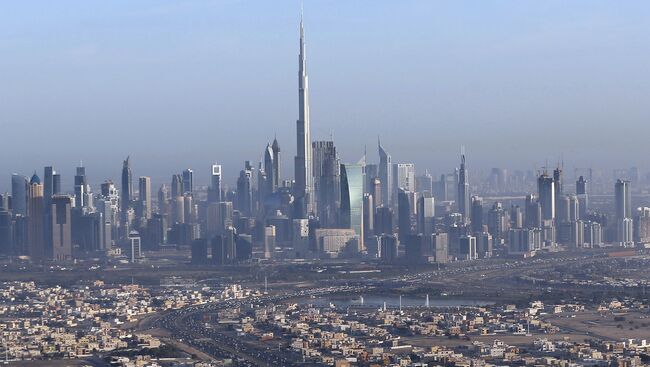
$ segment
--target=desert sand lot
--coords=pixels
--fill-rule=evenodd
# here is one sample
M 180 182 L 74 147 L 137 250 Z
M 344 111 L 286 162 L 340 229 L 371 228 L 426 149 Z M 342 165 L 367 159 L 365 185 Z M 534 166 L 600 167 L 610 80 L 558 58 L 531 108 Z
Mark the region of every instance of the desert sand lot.
M 645 310 L 639 311 L 620 312 L 615 315 L 609 313 L 602 315 L 595 311 L 588 311 L 573 313 L 563 313 L 555 315 L 544 316 L 543 319 L 561 328 L 563 332 L 568 332 L 573 335 L 583 335 L 587 337 L 592 338 L 617 341 L 625 339 L 645 339 L 650 340 L 650 312 Z M 620 317 L 616 321 L 615 317 Z

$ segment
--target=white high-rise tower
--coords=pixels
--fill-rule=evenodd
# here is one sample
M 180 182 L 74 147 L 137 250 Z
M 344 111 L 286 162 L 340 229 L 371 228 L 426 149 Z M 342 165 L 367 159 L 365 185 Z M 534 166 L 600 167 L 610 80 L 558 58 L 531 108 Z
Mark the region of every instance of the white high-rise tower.
M 306 219 L 309 214 L 313 212 L 313 180 L 312 157 L 310 130 L 309 97 L 308 88 L 308 79 L 306 65 L 303 19 L 301 15 L 300 28 L 299 76 L 299 116 L 296 124 L 297 130 L 297 153 L 295 159 L 295 173 L 294 194 L 300 206 L 300 216 Z

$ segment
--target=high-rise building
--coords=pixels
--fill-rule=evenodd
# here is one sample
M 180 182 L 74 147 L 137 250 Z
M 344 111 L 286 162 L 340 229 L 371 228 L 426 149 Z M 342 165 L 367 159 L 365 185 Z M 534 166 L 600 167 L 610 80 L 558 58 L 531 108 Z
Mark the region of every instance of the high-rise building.
M 393 235 L 393 212 L 391 208 L 384 206 L 380 206 L 382 207 L 377 207 L 375 215 L 375 222 L 374 226 L 375 234 L 379 235 L 386 234 Z
M 631 198 L 630 193 L 630 182 L 624 180 L 618 179 L 615 185 L 615 198 L 616 214 L 616 218 L 620 220 L 626 218 L 632 218 Z
M 208 189 L 208 201 L 213 203 L 217 203 L 222 200 L 221 195 L 221 165 L 217 164 L 212 165 L 210 185 Z
M 390 207 L 392 203 L 393 187 L 392 189 L 393 181 L 393 176 L 392 171 L 393 167 L 391 155 L 386 152 L 382 146 L 379 140 L 378 141 L 379 160 L 380 159 L 378 170 L 378 176 L 380 180 L 381 184 L 381 203 L 382 205 Z
M 335 228 L 338 220 L 339 202 L 341 193 L 340 186 L 340 165 L 335 146 L 332 141 L 316 141 L 312 143 L 312 148 L 314 185 L 316 200 L 316 212 L 322 228 Z
M 341 206 L 340 210 L 341 220 L 341 228 L 352 228 L 358 237 L 359 252 L 364 249 L 363 217 L 363 207 L 364 177 L 363 164 L 358 163 L 356 164 L 340 164 L 341 200 Z
M 364 219 L 363 217 L 364 230 L 363 228 L 364 237 L 367 238 L 370 236 L 374 235 L 374 208 L 373 199 L 372 195 L 368 193 L 364 193 L 363 200 L 363 211 Z
M 277 190 L 277 181 L 274 175 L 275 171 L 274 152 L 271 144 L 267 144 L 267 145 L 264 151 L 264 162 L 263 171 L 266 176 L 266 181 L 264 185 L 260 185 L 260 189 L 264 189 L 264 193 L 261 197 L 260 199 L 264 199 L 263 195 L 264 196 L 269 195 L 273 193 Z M 262 170 L 259 171 L 262 172 Z
M 76 168 L 76 174 L 74 178 L 75 207 L 79 208 L 83 208 L 87 206 L 86 200 L 88 197 L 89 192 L 88 185 L 86 175 L 85 167 L 80 166 Z
M 20 215 L 24 217 L 27 216 L 27 204 L 28 200 L 27 191 L 28 182 L 26 177 L 22 175 L 17 174 L 13 174 L 12 177 L 12 211 L 14 215 Z
M 542 220 L 554 220 L 556 212 L 556 197 L 555 190 L 556 186 L 554 182 L 554 177 L 549 176 L 547 172 L 543 172 L 538 179 L 538 189 L 539 201 L 541 208 Z
M 44 207 L 43 186 L 39 177 L 35 173 L 31 179 L 28 188 L 28 255 L 35 260 L 42 260 L 46 255 L 44 236 Z
M 183 170 L 182 175 L 183 190 L 183 194 L 188 193 L 193 193 L 193 170 L 188 168 L 188 169 Z
M 72 225 L 71 210 L 73 198 L 67 195 L 54 195 L 51 200 L 51 221 L 52 235 L 51 233 L 52 258 L 57 261 L 66 261 L 72 259 Z
M 128 157 L 123 161 L 123 165 L 121 179 L 121 189 L 122 209 L 123 217 L 125 217 L 128 210 L 131 206 L 133 197 L 132 175 L 130 161 L 130 156 L 126 156 Z
M 398 210 L 398 238 L 400 242 L 405 241 L 408 235 L 412 234 L 411 208 L 411 204 L 409 200 L 409 192 L 406 191 L 400 188 L 397 196 Z
M 542 224 L 541 206 L 535 195 L 530 194 L 526 196 L 525 207 L 525 226 L 528 228 L 541 228 Z
M 400 189 L 411 193 L 415 193 L 415 168 L 414 164 L 410 163 L 400 163 L 396 164 L 393 164 L 393 171 L 392 169 L 393 181 L 392 187 L 393 191 L 392 194 L 394 198 L 394 203 L 397 199 L 397 196 Z
M 576 193 L 579 203 L 579 207 L 580 211 L 579 216 L 580 219 L 584 219 L 587 217 L 588 209 L 588 186 L 587 188 L 588 183 L 586 179 L 581 175 L 576 182 Z
M 132 263 L 140 262 L 142 259 L 142 254 L 141 239 L 140 234 L 136 231 L 131 231 L 128 236 L 129 245 L 130 253 L 129 258 Z
M 472 232 L 475 233 L 483 232 L 483 227 L 484 223 L 483 216 L 483 199 L 478 196 L 471 196 L 471 224 Z
M 151 218 L 152 212 L 151 199 L 152 201 L 151 186 L 151 177 L 141 176 L 139 179 L 139 202 L 140 214 L 142 218 L 149 219 Z
M 281 169 L 280 154 L 280 150 L 279 143 L 275 137 L 271 147 L 273 152 L 273 167 L 272 171 L 273 179 L 273 187 L 275 192 L 280 186 L 281 180 Z
M 306 218 L 312 212 L 313 200 L 312 151 L 311 147 L 310 124 L 309 93 L 308 77 L 306 64 L 305 43 L 303 21 L 301 17 L 300 26 L 299 76 L 298 80 L 299 98 L 299 112 L 296 124 L 297 128 L 297 153 L 295 159 L 295 173 L 294 194 L 298 207 L 297 215 L 301 218 Z
M 429 192 L 432 196 L 433 194 L 433 178 L 430 173 L 429 173 L 426 169 L 424 174 L 420 176 L 417 176 L 416 179 L 415 188 L 417 193 Z
M 51 199 L 54 194 L 54 176 L 56 173 L 51 165 L 44 168 L 44 179 L 43 184 L 44 188 L 44 192 L 45 210 L 48 214 L 50 210 Z
M 470 199 L 469 185 L 468 176 L 465 164 L 465 155 L 463 152 L 461 155 L 461 162 L 460 167 L 458 173 L 458 183 L 457 200 L 458 212 L 462 215 L 462 219 L 464 223 L 469 223 L 470 207 L 471 204 Z
M 248 217 L 252 216 L 252 186 L 251 182 L 252 176 L 252 171 L 249 169 L 245 169 L 240 171 L 239 177 L 237 181 L 237 208 L 243 216 Z
M 417 225 L 418 233 L 420 233 L 427 237 L 434 233 L 435 225 L 435 200 L 429 191 L 423 191 L 418 199 L 417 216 Z
M 183 183 L 182 176 L 179 174 L 174 174 L 172 177 L 171 190 L 171 194 L 172 200 L 177 197 L 181 197 L 185 191 L 183 187 Z

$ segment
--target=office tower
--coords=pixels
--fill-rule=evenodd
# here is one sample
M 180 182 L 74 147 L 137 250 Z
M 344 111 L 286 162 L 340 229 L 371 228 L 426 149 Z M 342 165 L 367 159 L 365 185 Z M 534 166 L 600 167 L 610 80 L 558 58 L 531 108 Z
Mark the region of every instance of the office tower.
M 245 169 L 240 171 L 239 177 L 237 181 L 237 198 L 236 205 L 237 203 L 237 208 L 243 216 L 248 217 L 252 216 L 252 196 L 251 185 L 252 171 L 249 169 Z
M 379 235 L 384 234 L 393 234 L 393 213 L 392 209 L 388 207 L 383 206 L 376 209 L 375 218 L 375 225 L 374 223 L 375 234 Z
M 177 196 L 172 198 L 171 203 L 172 209 L 171 207 L 172 224 L 181 224 L 185 223 L 185 200 L 183 196 Z
M 183 194 L 188 193 L 193 193 L 193 170 L 188 168 L 188 169 L 183 170 L 182 175 L 182 180 Z
M 157 249 L 162 245 L 167 243 L 167 221 L 166 217 L 160 214 L 153 214 L 151 219 L 147 220 L 146 231 L 146 239 L 143 243 L 145 249 Z
M 424 190 L 418 199 L 417 212 L 417 227 L 418 233 L 422 234 L 426 237 L 430 236 L 434 232 L 435 222 L 435 200 L 429 191 Z
M 555 197 L 556 203 L 556 208 L 557 206 L 557 202 L 559 198 L 563 195 L 563 173 L 562 169 L 558 166 L 553 172 L 553 180 Z
M 499 239 L 503 239 L 505 235 L 509 228 L 509 221 L 507 211 L 503 209 L 501 202 L 495 202 L 491 208 L 488 213 L 488 227 L 489 231 L 495 238 Z
M 522 228 L 524 223 L 524 215 L 520 206 L 518 205 L 512 205 L 510 209 L 510 215 L 509 213 L 510 221 L 510 227 L 513 228 Z
M 642 207 L 637 209 L 636 214 L 634 220 L 634 241 L 638 244 L 646 244 L 650 243 L 650 208 L 646 207 Z
M 222 200 L 221 195 L 221 165 L 215 163 L 211 167 L 210 185 L 208 188 L 208 202 L 214 203 L 218 203 Z
M 432 245 L 436 263 L 447 263 L 449 258 L 449 237 L 447 233 L 437 233 L 432 235 Z
M 401 243 L 404 243 L 405 254 L 406 260 L 412 263 L 419 263 L 423 262 L 424 258 L 425 246 L 426 248 L 425 240 L 425 236 L 422 234 L 410 234 L 404 239 L 400 240 Z
M 374 235 L 374 209 L 373 198 L 371 194 L 365 193 L 363 196 L 363 213 L 364 217 L 363 220 L 364 230 L 363 228 L 364 237 L 367 238 L 370 236 Z
M 400 188 L 397 196 L 398 210 L 398 238 L 400 242 L 405 240 L 408 235 L 412 234 L 411 223 L 411 209 L 410 202 L 408 196 L 408 192 Z
M 580 208 L 579 217 L 580 219 L 584 219 L 587 217 L 588 209 L 588 195 L 587 191 L 588 191 L 587 185 L 588 183 L 586 179 L 581 175 L 576 182 L 576 194 L 578 198 L 579 204 L 579 210 Z
M 52 258 L 57 261 L 66 261 L 72 259 L 72 224 L 71 211 L 73 198 L 67 195 L 54 195 L 51 200 L 51 224 L 52 232 L 51 234 Z
M 471 228 L 473 233 L 483 232 L 483 226 L 484 222 L 483 217 L 483 199 L 478 196 L 471 196 Z
M 275 226 L 271 225 L 264 228 L 264 259 L 268 259 L 272 258 L 275 251 L 276 243 L 276 230 Z
M 48 214 L 50 210 L 51 199 L 54 194 L 54 176 L 56 173 L 51 165 L 44 168 L 44 180 L 43 184 L 44 188 L 44 194 L 45 210 Z
M 136 231 L 130 231 L 128 238 L 130 253 L 129 258 L 132 263 L 140 262 L 142 258 L 141 239 L 140 234 Z
M 27 216 L 27 201 L 28 203 L 27 188 L 28 184 L 26 176 L 16 174 L 12 174 L 12 211 L 14 215 L 20 215 L 24 217 Z
M 363 241 L 364 237 L 363 228 L 363 197 L 364 187 L 363 189 L 364 177 L 363 164 L 340 164 L 340 171 L 341 199 L 340 210 L 341 228 L 350 228 L 354 230 L 359 240 L 359 244 L 358 252 L 363 251 L 364 247 Z
M 260 182 L 260 188 L 264 190 L 264 195 L 260 195 L 260 199 L 264 199 L 264 196 L 269 195 L 273 193 L 277 190 L 277 181 L 274 176 L 274 172 L 275 164 L 273 160 L 274 158 L 274 154 L 272 146 L 268 143 L 264 151 L 264 162 L 263 171 L 266 177 L 265 178 L 266 182 L 263 186 Z M 262 171 L 260 169 L 260 174 Z
M 14 230 L 13 219 L 11 214 L 5 207 L 0 210 L 0 254 L 10 255 L 14 253 Z
M 382 261 L 387 262 L 392 262 L 396 260 L 398 256 L 398 242 L 395 236 L 386 234 L 380 237 L 380 252 L 379 256 Z
M 615 185 L 615 195 L 616 217 L 618 219 L 631 218 L 632 216 L 631 200 L 630 191 L 630 182 L 619 179 Z
M 439 202 L 443 202 L 448 200 L 448 186 L 447 182 L 446 175 L 443 174 L 438 181 L 434 181 L 433 186 L 433 195 L 436 199 Z
M 175 174 L 172 176 L 171 191 L 171 195 L 172 199 L 182 196 L 185 191 L 183 187 L 183 180 L 181 175 L 179 174 Z
M 281 182 L 281 176 L 280 178 L 281 173 L 280 150 L 279 143 L 275 137 L 271 147 L 273 154 L 273 167 L 272 171 L 273 179 L 273 187 L 276 192 L 278 188 L 282 186 L 280 184 Z
M 379 156 L 380 160 L 378 170 L 378 176 L 380 180 L 381 184 L 381 205 L 387 206 L 391 206 L 392 202 L 393 188 L 392 189 L 393 181 L 393 177 L 392 172 L 393 166 L 392 162 L 391 155 L 386 152 L 383 148 L 379 140 L 378 141 L 378 146 Z
M 195 239 L 192 243 L 191 248 L 191 264 L 198 265 L 203 265 L 208 263 L 208 240 L 204 238 Z
M 219 205 L 218 217 L 219 229 L 219 233 L 224 233 L 228 227 L 232 227 L 233 223 L 233 202 L 220 202 Z
M 416 177 L 415 188 L 417 193 L 427 192 L 433 195 L 433 179 L 431 175 L 431 173 L 430 175 L 427 169 L 424 174 Z
M 221 265 L 225 264 L 227 260 L 227 256 L 226 249 L 224 245 L 224 240 L 222 236 L 218 235 L 213 238 L 211 242 L 211 263 L 217 265 Z
M 123 217 L 125 217 L 128 210 L 131 206 L 131 203 L 134 198 L 133 196 L 132 175 L 130 163 L 130 156 L 127 156 L 123 163 L 121 182 L 121 189 L 122 209 Z
M 374 195 L 373 193 L 374 189 L 374 179 L 379 177 L 379 166 L 376 164 L 366 164 L 365 171 L 366 181 L 365 185 L 366 185 L 365 189 L 364 189 L 366 193 L 370 193 Z
M 45 232 L 45 244 L 47 248 L 52 248 L 52 232 L 51 209 L 51 200 L 54 193 L 54 176 L 56 173 L 51 165 L 44 168 L 44 180 L 43 184 L 44 188 L 44 206 L 45 216 L 44 220 Z
M 183 212 L 184 212 L 183 216 L 184 222 L 182 223 L 186 223 L 190 224 L 195 223 L 195 209 L 194 207 L 193 196 L 188 192 L 183 195 Z
M 539 202 L 535 196 L 531 194 L 526 196 L 525 207 L 525 226 L 528 228 L 541 228 L 542 221 L 541 206 Z
M 107 247 L 110 247 L 112 239 L 117 237 L 117 231 L 120 220 L 119 205 L 120 200 L 118 191 L 113 182 L 109 180 L 101 184 L 101 193 L 97 201 L 97 211 L 103 214 L 104 230 L 104 234 L 107 239 L 103 241 Z
M 139 205 L 141 218 L 150 219 L 152 214 L 151 199 L 152 201 L 151 188 L 151 178 L 149 177 L 143 176 L 139 178 Z
M 300 26 L 299 78 L 299 113 L 296 125 L 297 139 L 297 154 L 295 158 L 295 173 L 294 194 L 298 207 L 298 216 L 305 219 L 312 212 L 313 198 L 312 154 L 311 145 L 308 77 L 307 73 L 303 22 L 301 17 Z
M 85 167 L 81 166 L 76 168 L 76 174 L 74 178 L 74 184 L 75 206 L 77 208 L 83 208 L 85 205 L 84 200 L 87 196 L 86 193 L 87 183 L 86 178 Z
M 292 234 L 292 244 L 295 254 L 295 258 L 303 258 L 307 256 L 309 252 L 309 220 L 305 219 L 294 219 L 292 223 L 293 223 Z
M 393 164 L 393 171 L 392 169 L 393 181 L 392 187 L 393 191 L 392 194 L 394 197 L 394 201 L 397 200 L 397 196 L 400 189 L 402 189 L 405 191 L 415 193 L 415 169 L 414 164 L 408 163 L 400 163 L 398 164 Z
M 469 223 L 470 207 L 471 203 L 470 198 L 468 176 L 465 164 L 465 156 L 464 151 L 461 155 L 461 162 L 460 167 L 458 173 L 458 182 L 457 201 L 458 211 L 461 215 L 464 223 Z
M 340 178 L 340 165 L 335 146 L 332 141 L 316 141 L 312 143 L 312 148 L 314 185 L 316 200 L 316 213 L 323 228 L 336 228 L 338 219 L 339 202 L 341 194 Z
M 107 225 L 102 212 L 94 212 L 72 211 L 72 242 L 78 245 L 79 249 L 87 253 L 109 250 L 112 248 L 112 234 L 105 232 L 113 229 Z
M 597 222 L 587 221 L 584 227 L 584 237 L 583 235 L 585 246 L 591 248 L 600 247 L 602 244 L 602 229 L 601 225 Z
M 477 250 L 478 258 L 488 258 L 492 256 L 493 248 L 493 239 L 490 233 L 486 232 L 482 232 L 480 233 L 476 233 L 476 246 Z
M 460 255 L 461 259 L 466 260 L 474 260 L 478 258 L 477 251 L 477 244 L 476 237 L 472 236 L 464 236 L 460 238 Z
M 43 186 L 39 177 L 34 173 L 28 186 L 28 255 L 35 260 L 41 260 L 46 256 L 44 237 L 44 207 Z
M 506 190 L 507 170 L 500 168 L 492 168 L 490 175 L 490 187 L 493 192 L 500 193 Z
M 541 248 L 541 231 L 536 228 L 531 229 L 511 229 L 508 233 L 508 254 L 525 254 L 537 250 Z
M 52 193 L 53 195 L 57 195 L 62 193 L 61 186 L 61 176 L 60 174 L 55 172 L 53 175 L 52 180 L 52 186 L 53 188 Z
M 622 246 L 629 246 L 633 245 L 633 232 L 632 209 L 631 207 L 630 182 L 619 179 L 615 185 L 615 199 L 616 215 L 618 240 Z
M 556 186 L 554 182 L 554 177 L 549 176 L 547 172 L 543 172 L 538 179 L 538 193 L 539 201 L 541 208 L 542 220 L 555 220 L 556 203 L 556 199 L 555 190 Z
M 166 218 L 167 223 L 171 223 L 171 212 L 170 195 L 168 187 L 163 183 L 158 190 L 158 213 L 162 215 Z

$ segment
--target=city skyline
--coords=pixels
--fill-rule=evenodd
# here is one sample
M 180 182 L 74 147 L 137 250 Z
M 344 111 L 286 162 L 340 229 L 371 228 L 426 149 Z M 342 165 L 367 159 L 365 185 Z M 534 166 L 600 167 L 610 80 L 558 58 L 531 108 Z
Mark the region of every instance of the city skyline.
M 336 4 L 331 10 L 318 3 L 305 3 L 305 16 L 310 37 L 311 92 L 313 140 L 322 140 L 332 133 L 343 161 L 353 162 L 363 155 L 363 145 L 372 146 L 378 134 L 396 162 L 414 162 L 416 166 L 434 171 L 454 168 L 459 145 L 465 145 L 475 167 L 511 167 L 534 169 L 563 157 L 577 167 L 643 166 L 632 157 L 642 157 L 647 115 L 640 97 L 650 84 L 639 68 L 647 58 L 642 47 L 625 49 L 635 54 L 618 67 L 619 41 L 642 42 L 647 24 L 641 22 L 648 6 L 624 6 L 612 11 L 610 4 L 600 3 L 587 9 L 579 1 L 558 16 L 559 3 L 507 9 L 508 1 L 479 9 L 491 16 L 504 15 L 504 26 L 496 30 L 478 28 L 495 24 L 492 16 L 461 32 L 457 25 L 478 15 L 467 11 L 468 2 L 458 5 L 436 5 L 415 1 L 395 8 L 384 1 L 365 9 L 365 4 Z M 14 156 L 27 135 L 50 153 L 46 161 L 38 152 L 24 151 L 10 162 L 0 162 L 1 171 L 25 173 L 48 164 L 58 167 L 65 179 L 75 172 L 70 163 L 81 160 L 98 169 L 91 176 L 96 181 L 119 176 L 119 163 L 114 167 L 103 164 L 129 155 L 153 177 L 167 177 L 170 167 L 191 167 L 198 171 L 198 182 L 208 182 L 208 167 L 214 160 L 223 164 L 226 178 L 235 177 L 244 160 L 256 161 L 273 135 L 284 148 L 283 167 L 290 167 L 295 153 L 292 137 L 296 111 L 294 93 L 295 35 L 301 4 L 287 3 L 272 9 L 259 3 L 257 12 L 239 4 L 201 1 L 178 5 L 142 5 L 131 8 L 105 6 L 102 17 L 82 6 L 29 30 L 8 21 L 5 26 L 12 27 L 0 44 L 6 52 L 4 84 L 18 87 L 6 89 L 0 103 L 9 143 L 1 147 L 3 156 Z M 203 30 L 200 47 L 193 43 L 183 44 L 198 56 L 196 70 L 181 67 L 188 61 L 171 57 L 169 44 L 154 43 L 143 49 L 147 36 L 160 36 L 162 23 L 186 28 L 185 32 L 169 41 L 180 44 Z M 431 17 L 440 23 L 412 22 L 391 34 L 380 31 L 380 25 L 391 11 L 418 19 Z M 70 21 L 48 47 L 36 48 L 35 40 L 65 19 Z M 615 131 L 626 134 L 632 142 L 603 149 L 600 142 Z M 225 71 L 259 71 L 266 78 L 223 79 Z M 172 138 L 196 144 L 151 145 L 145 150 L 137 143 L 143 139 L 170 143 Z M 130 37 L 105 25 L 112 21 L 124 21 L 135 36 Z M 28 74 L 37 65 L 25 57 L 47 57 L 37 80 Z M 29 19 L 39 19 L 29 6 L 4 5 Z M 76 135 L 78 149 L 58 149 L 55 143 Z M 117 143 L 102 131 L 112 128 L 129 130 Z M 228 24 L 243 21 L 231 30 L 219 25 L 209 28 L 214 16 Z M 467 63 L 469 55 L 488 63 L 477 71 Z M 522 25 L 516 16 L 531 16 L 537 12 L 542 15 L 529 25 Z M 352 22 L 351 10 L 365 10 L 361 21 Z M 478 37 L 495 47 L 494 53 L 478 46 Z M 183 22 L 183 17 L 201 19 L 194 27 Z M 508 34 L 505 29 L 521 25 L 521 34 Z M 84 24 L 82 15 L 101 21 L 96 24 Z M 555 25 L 567 33 L 560 35 L 547 31 Z M 478 136 L 473 132 L 487 123 L 491 127 Z M 533 47 L 523 42 L 527 37 L 540 40 Z M 217 144 L 222 136 L 238 144 Z M 112 51 L 124 52 L 124 59 L 115 59 Z M 254 36 L 244 31 L 255 21 Z M 237 108 L 244 100 L 255 109 Z M 144 60 L 150 60 L 153 70 L 145 70 Z M 154 103 L 142 95 L 160 96 Z M 407 55 L 418 60 L 417 66 L 408 62 Z M 344 12 L 340 18 L 332 18 L 336 10 Z M 351 31 L 350 37 L 343 37 L 342 28 Z M 454 51 L 433 54 L 429 49 Z M 501 75 L 503 84 L 489 79 Z M 488 95 L 500 97 L 487 104 Z M 241 92 L 254 92 L 247 100 Z M 535 131 L 535 139 L 531 140 L 527 131 Z M 218 52 L 209 45 L 219 45 Z

